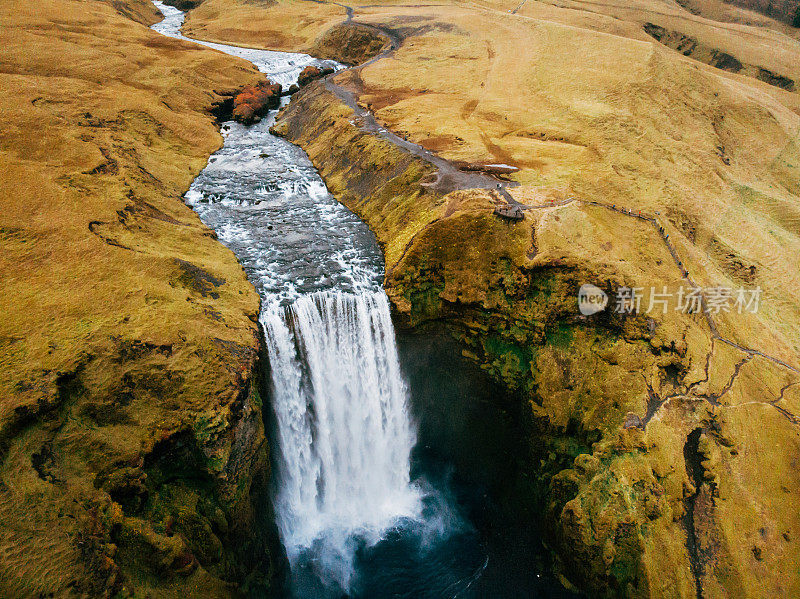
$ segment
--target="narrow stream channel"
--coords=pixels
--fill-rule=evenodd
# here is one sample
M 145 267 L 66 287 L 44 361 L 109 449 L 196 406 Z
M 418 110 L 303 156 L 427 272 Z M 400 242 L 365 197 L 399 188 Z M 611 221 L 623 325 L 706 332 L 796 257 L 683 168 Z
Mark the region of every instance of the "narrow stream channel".
M 454 481 L 452 460 L 480 451 L 488 460 L 466 459 L 466 468 L 489 468 L 492 480 L 505 476 L 508 464 L 494 469 L 489 460 L 508 460 L 507 454 L 483 451 L 489 447 L 509 449 L 501 413 L 471 391 L 469 376 L 454 383 L 451 368 L 461 368 L 456 349 L 410 333 L 401 338 L 399 352 L 387 297 L 382 289 L 383 261 L 376 239 L 365 224 L 332 197 L 303 150 L 269 133 L 273 115 L 248 128 L 233 122 L 223 124 L 224 144 L 193 183 L 184 200 L 237 256 L 262 298 L 261 320 L 267 344 L 274 415 L 275 507 L 278 527 L 290 566 L 286 595 L 298 598 L 384 597 L 433 598 L 562 596 L 554 580 L 536 573 L 536 555 L 530 555 L 523 538 L 519 550 L 498 550 L 485 528 L 512 531 L 515 523 L 499 524 L 494 517 L 482 518 L 483 530 L 473 523 L 473 513 L 489 511 L 483 485 L 477 497 L 469 495 L 470 476 Z M 308 64 L 336 66 L 305 55 L 241 48 L 214 43 L 196 42 L 251 61 L 273 81 L 288 87 Z M 184 13 L 155 0 L 166 19 L 152 27 L 157 32 L 180 39 Z M 428 366 L 444 350 L 453 359 Z M 447 409 L 461 411 L 457 421 L 447 422 Z M 477 430 L 483 440 L 471 446 Z

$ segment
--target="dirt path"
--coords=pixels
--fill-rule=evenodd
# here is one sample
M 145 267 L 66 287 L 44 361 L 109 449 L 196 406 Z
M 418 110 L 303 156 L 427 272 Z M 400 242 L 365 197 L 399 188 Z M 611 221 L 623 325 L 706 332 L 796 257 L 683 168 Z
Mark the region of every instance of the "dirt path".
M 344 72 L 354 73 L 359 81 L 359 74 L 362 69 L 382 59 L 391 57 L 400 46 L 403 40 L 396 32 L 370 24 L 355 21 L 355 12 L 353 8 L 337 2 L 332 3 L 345 8 L 347 12 L 345 23 L 352 23 L 370 29 L 389 40 L 388 45 L 382 52 L 362 64 L 342 70 L 325 78 L 324 85 L 354 111 L 359 128 L 363 131 L 378 135 L 396 146 L 434 166 L 438 170 L 434 181 L 424 183 L 425 186 L 443 195 L 459 189 L 496 189 L 509 204 L 522 206 L 508 192 L 505 188 L 519 186 L 516 182 L 502 180 L 484 173 L 473 171 L 463 171 L 448 160 L 440 157 L 418 144 L 411 142 L 382 126 L 371 112 L 358 104 L 355 92 L 334 82 L 335 77 Z

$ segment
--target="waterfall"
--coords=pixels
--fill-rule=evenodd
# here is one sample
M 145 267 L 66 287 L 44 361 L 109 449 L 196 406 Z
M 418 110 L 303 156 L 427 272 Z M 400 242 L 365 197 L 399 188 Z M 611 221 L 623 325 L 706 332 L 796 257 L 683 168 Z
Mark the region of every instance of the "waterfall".
M 382 288 L 384 267 L 381 249 L 369 228 L 332 196 L 304 151 L 269 132 L 276 116 L 272 113 L 251 127 L 230 121 L 221 128 L 224 142 L 192 184 L 184 199 L 237 257 L 262 298 L 261 322 L 265 333 L 271 377 L 271 402 L 276 424 L 271 432 L 275 519 L 291 566 L 287 581 L 294 599 L 323 599 L 397 597 L 428 599 L 526 595 L 511 577 L 511 592 L 488 591 L 498 578 L 476 588 L 490 561 L 476 530 L 465 520 L 449 485 L 452 470 L 441 462 L 435 446 L 426 444 L 416 457 L 414 480 L 410 481 L 410 456 L 417 430 L 409 415 L 410 398 L 400 368 L 388 300 Z M 462 436 L 482 435 L 466 403 L 473 401 L 458 372 L 446 382 L 434 367 L 430 380 L 415 381 L 418 405 L 427 412 L 426 395 L 445 393 L 436 403 L 455 426 L 443 426 L 439 445 L 458 448 Z M 293 83 L 307 65 L 338 68 L 338 64 L 304 55 L 194 41 L 200 44 L 250 61 L 273 80 L 287 86 Z M 166 18 L 152 28 L 166 36 L 182 39 L 183 11 L 153 0 Z M 502 554 L 503 563 L 516 563 Z M 527 554 L 516 562 L 527 564 Z
M 359 544 L 373 545 L 402 520 L 421 518 L 423 493 L 409 479 L 410 453 L 416 441 L 409 413 L 407 390 L 401 374 L 388 300 L 381 288 L 351 293 L 329 290 L 302 296 L 286 307 L 274 302 L 262 310 L 261 321 L 264 327 L 272 377 L 273 399 L 280 446 L 278 467 L 279 489 L 276 499 L 277 522 L 291 563 L 311 553 L 321 575 L 347 590 L 352 582 L 354 554 Z

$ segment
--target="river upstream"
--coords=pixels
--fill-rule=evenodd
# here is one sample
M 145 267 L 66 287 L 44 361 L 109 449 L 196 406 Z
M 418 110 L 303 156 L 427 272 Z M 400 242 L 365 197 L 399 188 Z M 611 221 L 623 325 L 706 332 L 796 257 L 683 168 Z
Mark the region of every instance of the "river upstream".
M 486 491 L 504 477 L 513 450 L 505 414 L 488 406 L 494 390 L 476 371 L 472 375 L 442 335 L 405 334 L 398 344 L 387 298 L 382 288 L 383 260 L 376 240 L 365 224 L 332 197 L 303 150 L 269 133 L 273 115 L 250 127 L 231 122 L 223 124 L 224 143 L 192 185 L 184 199 L 236 254 L 262 298 L 261 316 L 269 358 L 275 471 L 274 501 L 277 524 L 290 566 L 285 595 L 298 598 L 385 597 L 433 598 L 562 596 L 557 584 L 536 567 L 541 552 L 529 550 L 534 540 L 509 541 L 517 527 L 498 518 Z M 214 43 L 196 42 L 251 61 L 273 81 L 288 87 L 306 65 L 337 66 L 305 55 L 241 48 Z M 185 13 L 155 1 L 166 18 L 152 28 L 166 36 L 179 37 Z M 483 474 L 464 477 L 458 473 L 475 470 Z M 452 368 L 465 372 L 454 382 Z

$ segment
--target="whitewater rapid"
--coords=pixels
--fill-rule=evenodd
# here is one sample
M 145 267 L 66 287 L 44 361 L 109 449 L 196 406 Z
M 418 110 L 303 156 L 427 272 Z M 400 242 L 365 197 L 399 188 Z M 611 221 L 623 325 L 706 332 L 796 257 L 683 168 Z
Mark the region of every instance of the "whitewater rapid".
M 212 156 L 184 199 L 237 255 L 262 297 L 261 321 L 265 334 L 271 380 L 271 399 L 277 425 L 277 488 L 274 499 L 279 531 L 292 567 L 311 567 L 319 578 L 347 593 L 353 582 L 358 549 L 373 546 L 388 534 L 412 523 L 419 529 L 442 529 L 442 509 L 435 518 L 424 517 L 425 492 L 410 477 L 410 455 L 417 439 L 410 415 L 408 391 L 401 372 L 388 300 L 382 288 L 383 262 L 377 242 L 366 226 L 331 196 L 304 151 L 269 133 L 273 115 L 250 127 L 228 122 L 223 126 L 224 146 Z M 339 66 L 303 55 L 203 43 L 209 47 L 250 60 L 271 79 L 288 87 L 306 65 Z M 166 18 L 152 29 L 179 39 L 183 12 L 155 1 Z

